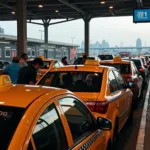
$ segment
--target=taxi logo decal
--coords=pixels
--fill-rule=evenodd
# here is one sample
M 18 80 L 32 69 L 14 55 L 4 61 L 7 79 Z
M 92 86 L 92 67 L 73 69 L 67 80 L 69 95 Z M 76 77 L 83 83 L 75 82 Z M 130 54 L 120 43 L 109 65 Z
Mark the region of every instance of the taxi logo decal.
M 100 135 L 101 135 L 102 131 L 99 130 L 95 135 L 86 142 L 83 146 L 78 149 L 81 150 L 85 150 L 89 148 L 90 146 L 91 144 L 92 146 L 92 142 L 93 144 Z

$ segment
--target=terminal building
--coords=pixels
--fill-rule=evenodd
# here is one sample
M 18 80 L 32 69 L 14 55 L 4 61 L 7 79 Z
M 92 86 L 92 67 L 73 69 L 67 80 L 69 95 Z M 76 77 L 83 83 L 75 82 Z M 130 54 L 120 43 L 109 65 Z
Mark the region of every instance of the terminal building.
M 31 59 L 37 56 L 43 56 L 49 58 L 58 59 L 59 61 L 62 57 L 67 56 L 68 60 L 70 61 L 77 57 L 77 51 L 78 45 L 66 43 L 51 41 L 48 42 L 48 50 L 45 50 L 45 45 L 43 40 L 36 39 L 30 38 L 28 38 L 27 41 L 27 52 L 29 59 Z M 17 37 L 15 36 L 9 35 L 5 35 L 3 30 L 0 34 L 0 60 L 4 60 L 11 61 L 12 57 L 16 56 L 17 54 Z

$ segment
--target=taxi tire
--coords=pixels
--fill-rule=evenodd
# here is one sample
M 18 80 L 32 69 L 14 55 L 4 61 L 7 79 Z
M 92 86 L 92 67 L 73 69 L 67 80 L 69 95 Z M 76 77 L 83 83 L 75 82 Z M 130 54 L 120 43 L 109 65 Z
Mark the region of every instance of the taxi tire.
M 114 130 L 112 142 L 112 150 L 115 150 L 116 149 L 116 145 L 118 138 L 118 121 L 116 120 L 114 128 Z M 115 139 L 114 140 L 114 138 L 115 138 Z
M 133 119 L 134 115 L 133 112 L 134 114 L 133 108 L 132 106 L 129 117 L 127 121 L 127 122 L 129 125 L 133 123 Z
M 112 147 L 111 140 L 109 140 L 106 150 L 112 150 Z

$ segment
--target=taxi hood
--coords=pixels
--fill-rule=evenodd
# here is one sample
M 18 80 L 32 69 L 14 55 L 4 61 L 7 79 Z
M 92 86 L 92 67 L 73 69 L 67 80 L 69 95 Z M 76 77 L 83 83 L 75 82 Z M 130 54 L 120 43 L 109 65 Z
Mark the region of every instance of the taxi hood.
M 36 99 L 44 94 L 49 93 L 53 91 L 59 90 L 57 88 L 56 90 L 53 88 L 44 88 L 40 86 L 21 85 L 13 85 L 13 86 L 8 88 L 2 89 L 0 89 L 0 105 L 6 106 L 10 106 L 17 107 L 25 108 Z

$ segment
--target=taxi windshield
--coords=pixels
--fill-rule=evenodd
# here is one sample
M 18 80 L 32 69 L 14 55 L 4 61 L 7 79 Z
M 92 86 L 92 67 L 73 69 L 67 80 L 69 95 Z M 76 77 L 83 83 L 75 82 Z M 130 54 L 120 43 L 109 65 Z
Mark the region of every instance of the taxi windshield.
M 101 90 L 102 77 L 102 73 L 89 72 L 73 71 L 67 71 L 65 72 L 51 72 L 47 73 L 44 77 L 39 83 L 39 85 L 48 86 L 52 86 L 54 87 L 67 89 L 73 92 L 100 92 Z
M 43 66 L 41 66 L 41 69 L 49 69 L 51 62 L 52 61 L 43 61 Z M 27 61 L 28 65 L 32 65 L 32 61 L 28 61 L 28 63 Z
M 122 74 L 130 74 L 130 64 L 113 64 L 105 63 L 104 65 L 104 63 L 101 65 L 110 66 L 111 66 L 115 68 Z
M 20 108 L 10 107 L 4 106 L 0 106 L 0 142 L 1 140 L 0 144 L 0 148 L 1 150 L 5 150 L 8 149 L 10 142 L 20 121 L 23 115 L 25 110 Z
M 99 55 L 98 57 L 102 60 L 113 60 L 113 56 L 111 55 Z

